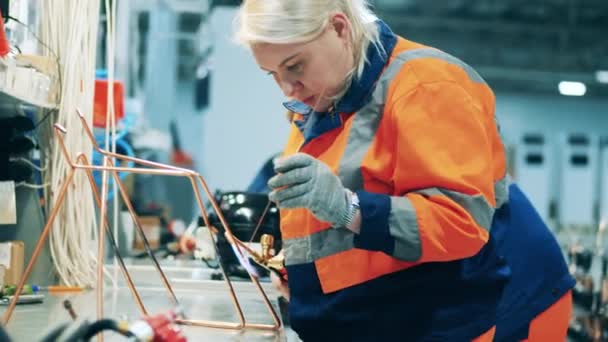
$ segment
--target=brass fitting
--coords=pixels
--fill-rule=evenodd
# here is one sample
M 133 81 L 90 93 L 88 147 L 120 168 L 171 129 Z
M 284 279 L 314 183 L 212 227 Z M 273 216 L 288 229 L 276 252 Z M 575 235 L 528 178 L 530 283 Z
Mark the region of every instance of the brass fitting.
M 266 267 L 272 269 L 279 271 L 283 270 L 285 268 L 284 263 L 284 256 L 282 253 L 272 257 L 270 252 L 274 245 L 274 237 L 269 234 L 263 234 L 260 239 L 261 249 L 261 256 L 262 260 L 261 264 Z
M 270 252 L 273 247 L 274 243 L 274 238 L 272 235 L 268 234 L 263 234 L 260 239 L 261 249 L 261 256 L 265 261 L 271 258 Z

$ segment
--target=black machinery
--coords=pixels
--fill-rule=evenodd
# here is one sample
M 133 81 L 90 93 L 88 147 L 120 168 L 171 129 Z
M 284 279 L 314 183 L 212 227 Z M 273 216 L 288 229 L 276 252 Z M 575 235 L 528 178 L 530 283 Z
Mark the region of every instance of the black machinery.
M 275 204 L 270 202 L 266 194 L 232 191 L 234 192 L 217 192 L 214 197 L 227 223 L 235 236 L 243 242 L 260 243 L 261 235 L 268 234 L 274 237 L 274 250 L 278 252 L 281 248 L 280 218 L 278 209 Z M 219 230 L 217 237 L 217 244 L 219 255 L 228 275 L 248 278 L 248 273 L 238 260 L 224 234 L 224 228 L 216 214 L 210 212 L 209 217 L 211 225 Z M 264 276 L 268 275 L 268 271 L 252 262 L 259 275 Z M 202 227 L 205 222 L 199 222 Z

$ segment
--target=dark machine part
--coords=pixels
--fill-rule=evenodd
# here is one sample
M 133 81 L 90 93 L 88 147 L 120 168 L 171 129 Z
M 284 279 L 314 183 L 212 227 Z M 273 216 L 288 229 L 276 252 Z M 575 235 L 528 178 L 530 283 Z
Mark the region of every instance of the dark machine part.
M 608 279 L 607 275 L 608 263 L 608 258 L 605 254 L 601 256 L 601 272 L 598 284 L 594 284 L 593 275 L 589 273 L 594 255 L 591 251 L 587 250 L 578 253 L 569 253 L 571 265 L 575 271 L 574 275 L 577 280 L 576 286 L 573 290 L 573 299 L 575 308 L 574 313 L 574 319 L 572 320 L 568 330 L 568 336 L 572 341 L 591 342 L 599 342 L 608 341 Z
M 594 284 L 594 280 L 590 272 L 593 262 L 594 254 L 592 250 L 583 248 L 580 246 L 574 246 L 568 250 L 568 257 L 571 271 L 573 272 L 573 275 L 577 281 L 576 285 L 572 293 L 574 303 L 583 308 L 587 311 L 591 311 L 596 301 L 596 288 L 597 284 Z
M 0 181 L 7 180 L 12 180 L 16 182 L 26 181 L 30 178 L 33 172 L 28 165 L 20 162 L 14 162 L 10 161 L 11 157 L 26 157 L 29 152 L 35 147 L 35 143 L 28 137 L 24 135 L 34 129 L 34 124 L 28 117 L 16 116 L 14 117 L 0 119 Z
M 581 271 L 584 273 L 588 273 L 591 267 L 594 255 L 593 251 L 588 249 L 576 248 L 571 248 L 568 252 L 569 262 L 575 266 L 577 270 Z
M 249 242 L 260 243 L 260 239 L 263 234 L 268 234 L 274 237 L 274 250 L 278 252 L 281 248 L 280 220 L 279 211 L 273 202 L 268 208 L 268 198 L 266 194 L 259 193 L 237 192 L 219 192 L 215 194 L 215 199 L 227 223 L 235 236 L 243 242 Z M 237 276 L 247 278 L 249 274 L 240 264 L 224 234 L 224 228 L 216 214 L 210 209 L 209 214 L 210 224 L 219 230 L 217 237 L 217 244 L 219 253 L 224 267 L 229 275 Z M 267 276 L 269 271 L 253 263 L 260 276 Z M 257 231 L 256 228 L 267 207 L 268 209 Z M 200 217 L 199 225 L 205 225 Z
M 569 327 L 568 332 L 569 340 L 580 342 L 600 342 L 607 341 L 606 327 L 606 319 L 602 317 L 587 314 L 576 316 Z

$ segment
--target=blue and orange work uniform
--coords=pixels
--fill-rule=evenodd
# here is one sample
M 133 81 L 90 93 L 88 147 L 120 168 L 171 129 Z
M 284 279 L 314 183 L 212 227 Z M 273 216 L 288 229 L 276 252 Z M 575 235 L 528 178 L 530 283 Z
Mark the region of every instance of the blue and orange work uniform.
M 570 275 L 561 250 L 556 240 L 526 197 L 516 184 L 511 184 L 509 188 L 509 201 L 495 212 L 492 228 L 492 233 L 495 239 L 499 253 L 505 257 L 511 269 L 511 278 L 505 289 L 498 309 L 497 326 L 495 338 L 496 342 L 529 341 L 533 342 L 556 341 L 565 341 L 569 321 L 572 314 L 572 299 L 571 290 L 575 284 L 575 279 Z
M 533 291 L 513 287 L 510 264 L 521 261 L 513 255 L 527 253 L 505 245 L 527 237 L 515 233 L 510 225 L 523 223 L 534 210 L 517 189 L 509 195 L 505 153 L 494 115 L 494 95 L 482 78 L 469 66 L 448 54 L 398 37 L 382 22 L 378 20 L 382 49 L 370 46 L 363 74 L 354 80 L 347 92 L 330 113 L 317 113 L 295 100 L 284 105 L 296 115 L 284 154 L 306 153 L 326 163 L 340 178 L 344 186 L 358 194 L 362 221 L 360 234 L 355 234 L 343 227 L 334 227 L 318 220 L 305 209 L 285 209 L 281 211 L 281 228 L 290 288 L 290 318 L 293 329 L 305 340 L 402 340 L 491 341 L 496 332 L 510 338 L 515 331 L 531 330 L 530 320 L 567 294 L 573 283 L 561 258 L 555 268 L 560 284 L 548 283 L 558 278 L 535 280 Z M 502 295 L 514 293 L 530 297 L 549 291 L 552 296 L 545 296 L 526 320 L 504 329 L 496 324 L 501 322 L 501 310 L 524 310 Z M 520 277 L 528 271 L 517 271 L 513 275 Z M 514 194 L 522 197 L 511 203 Z

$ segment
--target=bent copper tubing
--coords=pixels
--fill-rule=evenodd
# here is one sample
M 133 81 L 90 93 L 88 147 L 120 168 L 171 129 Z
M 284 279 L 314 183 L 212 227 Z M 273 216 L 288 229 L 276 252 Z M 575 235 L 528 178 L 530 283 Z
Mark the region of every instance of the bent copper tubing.
M 140 296 L 135 287 L 132 279 L 127 269 L 121 254 L 117 243 L 112 233 L 108 223 L 107 216 L 104 225 L 109 239 L 116 256 L 123 275 L 126 278 L 127 284 L 133 296 L 134 297 L 142 315 L 149 315 L 142 301 Z M 92 171 L 87 170 L 87 176 L 94 195 L 94 198 L 98 208 L 101 208 L 101 197 L 97 188 Z M 77 157 L 77 161 L 85 164 L 89 164 L 87 157 L 83 154 L 81 154 Z
M 106 178 L 103 177 L 101 206 L 102 212 L 107 202 L 103 198 L 104 187 L 107 182 L 107 172 L 111 172 L 113 177 L 119 189 L 121 195 L 134 221 L 138 233 L 144 244 L 145 249 L 151 258 L 156 269 L 159 273 L 165 287 L 170 295 L 175 306 L 179 306 L 179 302 L 169 282 L 151 248 L 148 240 L 144 233 L 143 228 L 135 212 L 131 202 L 117 173 L 123 169 L 133 173 L 139 173 L 150 174 L 151 171 L 155 174 L 183 176 L 188 174 L 180 171 L 170 172 L 164 172 L 161 170 L 139 169 L 131 168 L 116 168 L 109 156 L 104 155 L 104 166 L 91 166 L 88 161 L 84 164 L 72 164 L 70 159 L 70 165 L 76 169 L 81 169 L 92 175 L 92 171 L 101 171 Z M 69 156 L 61 133 L 65 134 L 67 131 L 60 126 L 56 125 L 58 131 L 57 138 L 64 154 L 69 160 Z M 142 304 L 137 303 L 142 311 L 146 311 Z M 98 286 L 103 286 L 103 284 L 98 283 Z M 130 288 L 132 283 L 128 282 Z M 91 187 L 96 183 L 92 182 Z M 107 222 L 102 222 L 102 224 L 107 224 Z
M 74 170 L 81 169 L 89 173 L 93 171 L 111 172 L 120 190 L 122 196 L 136 224 L 140 228 L 139 221 L 129 200 L 123 185 L 118 176 L 117 172 L 126 172 L 138 174 L 164 175 L 168 176 L 185 177 L 190 179 L 192 187 L 197 199 L 197 203 L 206 225 L 210 228 L 210 236 L 215 241 L 202 198 L 198 187 L 198 183 L 202 187 L 212 207 L 225 229 L 227 237 L 233 241 L 238 252 L 243 256 L 242 248 L 254 258 L 259 255 L 234 235 L 202 176 L 196 172 L 192 170 L 131 157 L 111 152 L 100 148 L 96 142 L 90 129 L 82 113 L 77 110 L 83 127 L 95 150 L 104 156 L 108 157 L 109 165 L 103 166 L 95 166 L 88 163 L 73 164 L 61 137 L 61 134 L 57 134 L 61 149 L 67 161 L 73 166 Z M 268 299 L 256 276 L 249 274 L 252 281 L 260 293 L 267 308 L 272 317 L 274 324 L 270 325 L 265 324 L 247 323 L 243 314 L 242 309 L 230 280 L 221 262 L 220 263 L 221 269 L 229 289 L 230 295 L 239 319 L 240 323 L 180 319 L 182 324 L 233 329 L 251 328 L 276 330 L 281 327 L 281 322 L 274 308 Z M 151 255 L 167 289 L 177 304 L 177 299 L 171 286 L 153 254 Z M 131 162 L 141 165 L 154 168 L 154 169 L 128 167 L 115 167 L 110 158 Z M 64 134 L 68 131 L 59 125 L 55 125 L 56 131 Z M 132 293 L 137 293 L 134 284 L 128 281 Z M 141 310 L 145 311 L 143 303 L 139 304 Z M 213 243 L 217 254 L 217 245 Z M 129 273 L 125 266 L 124 272 Z

